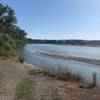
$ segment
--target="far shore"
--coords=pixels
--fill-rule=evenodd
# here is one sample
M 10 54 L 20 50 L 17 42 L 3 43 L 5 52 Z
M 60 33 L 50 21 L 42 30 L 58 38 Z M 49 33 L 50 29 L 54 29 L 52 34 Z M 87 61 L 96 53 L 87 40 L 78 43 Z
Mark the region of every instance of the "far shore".
M 84 47 L 98 47 L 99 49 L 100 45 L 79 45 L 73 44 L 75 45 L 69 44 L 60 44 L 48 43 L 27 43 L 30 44 L 43 44 L 56 45 L 67 46 L 71 46 Z

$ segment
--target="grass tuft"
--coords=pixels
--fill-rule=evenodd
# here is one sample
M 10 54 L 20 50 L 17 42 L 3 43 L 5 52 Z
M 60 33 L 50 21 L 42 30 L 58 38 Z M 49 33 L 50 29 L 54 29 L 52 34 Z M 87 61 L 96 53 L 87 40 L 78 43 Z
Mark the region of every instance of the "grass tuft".
M 33 81 L 29 79 L 25 79 L 17 88 L 16 92 L 16 96 L 15 100 L 33 100 L 32 93 L 33 92 L 32 89 Z

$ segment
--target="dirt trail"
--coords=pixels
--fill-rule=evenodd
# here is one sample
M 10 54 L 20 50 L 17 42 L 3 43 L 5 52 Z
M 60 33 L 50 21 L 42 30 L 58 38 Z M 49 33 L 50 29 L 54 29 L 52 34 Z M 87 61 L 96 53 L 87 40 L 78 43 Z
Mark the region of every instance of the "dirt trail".
M 19 84 L 19 80 L 20 81 L 26 77 L 27 77 L 27 72 L 28 68 L 26 67 L 29 67 L 18 63 L 14 64 L 10 64 L 6 63 L 8 64 L 1 64 L 0 67 L 0 100 L 14 100 L 15 91 L 16 89 L 16 85 Z

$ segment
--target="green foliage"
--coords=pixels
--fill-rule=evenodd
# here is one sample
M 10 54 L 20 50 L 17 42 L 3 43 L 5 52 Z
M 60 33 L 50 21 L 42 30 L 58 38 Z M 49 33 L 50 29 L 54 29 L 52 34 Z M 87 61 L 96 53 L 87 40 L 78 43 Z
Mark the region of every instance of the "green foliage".
M 25 43 L 25 40 L 17 40 L 16 43 L 17 46 L 20 46 L 25 45 L 26 41 Z
M 0 56 L 6 56 L 7 53 L 4 48 L 0 48 Z
M 7 52 L 7 53 L 11 51 L 13 49 L 20 45 L 24 45 L 25 43 L 25 38 L 27 37 L 25 37 L 27 34 L 24 30 L 20 28 L 16 25 L 14 25 L 18 22 L 17 21 L 14 10 L 9 6 L 7 5 L 0 4 L 0 54 L 3 55 Z
M 6 44 L 5 42 L 4 49 L 8 51 L 12 49 L 11 45 L 7 42 Z
M 5 42 L 3 38 L 0 38 L 0 47 L 3 47 Z

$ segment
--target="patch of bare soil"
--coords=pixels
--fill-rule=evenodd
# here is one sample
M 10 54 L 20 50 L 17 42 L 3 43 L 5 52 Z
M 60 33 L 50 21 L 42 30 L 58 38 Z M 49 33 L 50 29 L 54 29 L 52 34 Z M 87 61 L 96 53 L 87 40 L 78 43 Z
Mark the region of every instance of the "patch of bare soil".
M 77 83 L 73 82 L 66 82 L 68 83 L 64 82 L 59 82 L 58 89 L 61 93 L 61 94 L 65 95 L 63 96 L 63 100 L 100 100 L 100 94 L 99 96 L 100 92 L 99 89 L 100 91 L 100 89 L 95 88 L 91 89 L 82 89 L 80 88 L 80 84 L 76 82 Z M 66 99 L 67 98 L 69 99 Z
M 35 98 L 34 100 L 56 100 L 52 98 L 54 97 L 53 96 L 55 97 L 55 95 L 58 96 L 59 99 L 55 99 L 58 100 L 100 100 L 100 90 L 99 88 L 85 89 L 80 88 L 80 84 L 82 83 L 76 82 L 68 82 L 57 80 L 53 78 L 49 77 L 42 73 L 37 72 L 37 75 L 36 72 L 35 72 L 32 77 L 33 80 L 35 84 L 34 83 L 34 87 L 33 91 L 34 90 L 33 94 Z M 53 95 L 52 97 L 51 94 L 48 92 L 51 91 L 51 93 L 55 93 Z M 47 98 L 45 99 L 41 98 L 43 97 Z
M 34 100 L 61 100 L 61 96 L 60 96 L 58 91 L 56 87 L 57 83 L 56 81 L 49 77 L 38 75 L 34 75 L 33 78 L 34 85 L 33 86 L 33 96 Z

